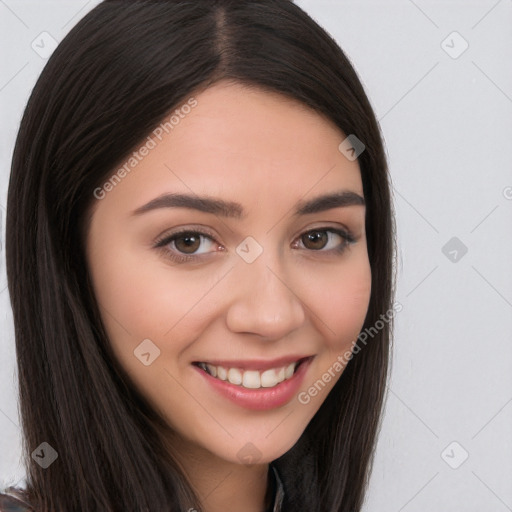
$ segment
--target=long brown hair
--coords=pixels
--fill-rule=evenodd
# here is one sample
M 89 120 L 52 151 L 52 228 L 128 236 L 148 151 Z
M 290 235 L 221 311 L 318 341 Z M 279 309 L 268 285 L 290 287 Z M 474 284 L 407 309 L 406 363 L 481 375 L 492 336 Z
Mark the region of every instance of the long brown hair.
M 392 307 L 393 291 L 394 224 L 387 164 L 381 135 L 373 110 L 354 68 L 334 40 L 291 0 L 105 0 L 85 16 L 61 42 L 49 60 L 30 96 L 16 140 L 8 192 L 6 235 L 7 276 L 14 321 L 27 484 L 23 495 L 36 511 L 104 512 L 201 510 L 199 501 L 176 461 L 167 455 L 155 427 L 163 422 L 132 385 L 111 352 L 86 269 L 84 243 L 94 191 L 166 115 L 189 97 L 224 78 L 296 99 L 332 120 L 346 134 L 353 134 L 367 146 L 359 158 L 366 208 L 366 230 L 372 277 L 372 291 L 364 329 L 371 327 Z M 359 512 L 368 482 L 385 395 L 392 323 L 387 321 L 351 361 L 296 445 L 276 461 L 286 492 L 283 511 Z M 29 456 L 44 441 L 58 452 L 58 460 L 45 470 Z

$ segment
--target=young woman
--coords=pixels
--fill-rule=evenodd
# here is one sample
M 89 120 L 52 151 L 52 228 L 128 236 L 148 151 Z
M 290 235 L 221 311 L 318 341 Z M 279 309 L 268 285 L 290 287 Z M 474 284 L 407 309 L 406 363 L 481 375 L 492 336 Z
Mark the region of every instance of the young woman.
M 8 192 L 6 240 L 7 275 L 14 319 L 27 477 L 26 489 L 7 489 L 0 510 L 67 511 L 241 511 L 359 511 L 362 506 L 382 411 L 388 367 L 393 289 L 393 219 L 385 153 L 376 118 L 354 69 L 334 40 L 297 6 L 287 0 L 106 0 L 86 15 L 57 47 L 32 92 L 17 137 Z

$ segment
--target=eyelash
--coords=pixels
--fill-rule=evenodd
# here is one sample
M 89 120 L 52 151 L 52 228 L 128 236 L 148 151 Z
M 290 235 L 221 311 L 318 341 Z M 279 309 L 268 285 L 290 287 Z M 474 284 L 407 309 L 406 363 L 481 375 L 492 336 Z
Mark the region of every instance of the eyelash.
M 196 260 L 202 255 L 189 255 L 177 254 L 165 247 L 180 237 L 180 235 L 198 235 L 207 238 L 216 243 L 218 243 L 212 234 L 206 231 L 196 230 L 186 228 L 175 232 L 170 235 L 165 235 L 155 241 L 154 248 L 163 251 L 166 256 L 177 263 L 184 263 Z M 341 255 L 349 245 L 357 242 L 350 232 L 340 229 L 329 227 L 318 227 L 304 232 L 296 239 L 299 240 L 304 236 L 311 233 L 322 232 L 330 232 L 339 235 L 344 241 L 339 247 L 332 249 L 326 251 L 322 249 L 317 250 L 309 249 L 304 249 L 312 252 L 325 253 L 332 253 L 337 255 Z

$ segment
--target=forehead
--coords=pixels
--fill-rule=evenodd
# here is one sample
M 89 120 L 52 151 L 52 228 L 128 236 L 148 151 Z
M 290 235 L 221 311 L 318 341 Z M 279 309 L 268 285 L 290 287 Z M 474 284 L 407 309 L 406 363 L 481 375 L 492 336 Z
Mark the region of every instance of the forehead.
M 192 108 L 179 108 L 171 123 L 171 112 L 158 129 L 149 134 L 154 144 L 130 169 L 102 202 L 108 202 L 118 207 L 133 209 L 163 193 L 170 192 L 181 192 L 212 195 L 244 203 L 266 200 L 293 204 L 299 199 L 309 194 L 316 195 L 334 190 L 346 189 L 363 195 L 359 164 L 348 159 L 337 149 L 346 136 L 334 123 L 300 103 L 275 93 L 231 83 L 222 82 L 193 96 Z

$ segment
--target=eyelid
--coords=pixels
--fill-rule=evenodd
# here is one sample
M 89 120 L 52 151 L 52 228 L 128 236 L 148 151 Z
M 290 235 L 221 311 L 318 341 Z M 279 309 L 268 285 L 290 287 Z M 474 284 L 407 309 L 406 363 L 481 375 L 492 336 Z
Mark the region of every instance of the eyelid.
M 163 250 L 168 258 L 174 260 L 178 263 L 196 262 L 211 253 L 199 254 L 189 254 L 181 253 L 168 250 L 166 247 L 182 234 L 190 233 L 209 238 L 212 242 L 221 246 L 213 232 L 204 226 L 190 226 L 192 227 L 179 228 L 174 231 L 159 236 L 153 243 L 153 247 L 160 250 Z M 330 254 L 343 253 L 348 245 L 355 243 L 358 239 L 345 225 L 339 226 L 331 226 L 323 224 L 322 225 L 311 227 L 301 231 L 294 237 L 294 244 L 300 241 L 301 237 L 311 232 L 320 231 L 330 232 L 336 234 L 345 240 L 338 248 L 326 250 L 321 249 L 316 251 L 305 248 L 304 250 L 311 253 Z
M 171 238 L 176 237 L 181 234 L 188 233 L 198 234 L 209 238 L 216 243 L 220 245 L 215 234 L 210 230 L 203 226 L 191 226 L 193 227 L 179 228 L 170 232 L 166 232 L 162 235 L 160 235 L 154 240 L 153 245 L 154 247 L 158 247 L 162 245 L 166 245 Z

